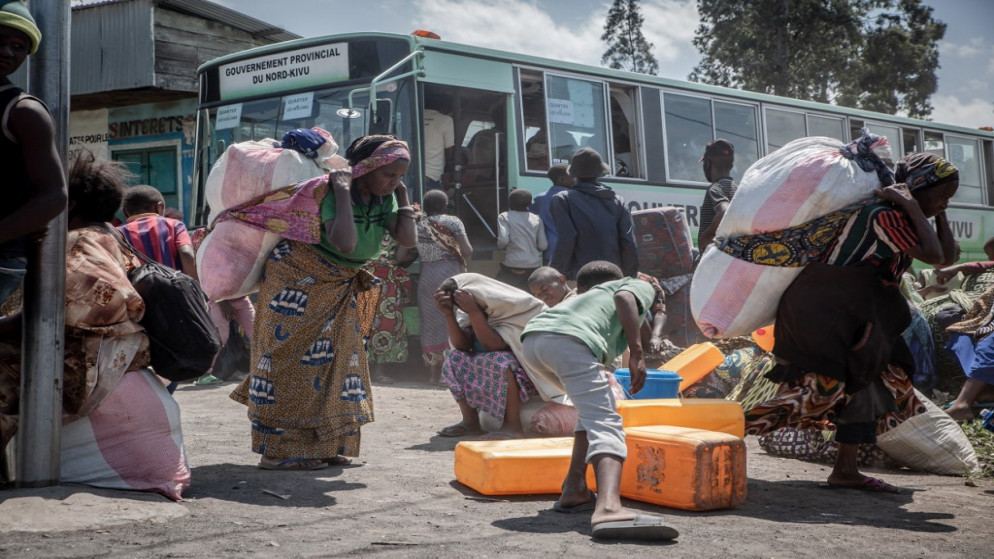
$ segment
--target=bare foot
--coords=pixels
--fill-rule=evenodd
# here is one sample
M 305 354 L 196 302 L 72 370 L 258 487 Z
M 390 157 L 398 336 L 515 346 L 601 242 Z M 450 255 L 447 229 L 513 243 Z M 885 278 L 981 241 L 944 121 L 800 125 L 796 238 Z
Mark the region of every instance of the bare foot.
M 961 406 L 955 405 L 945 410 L 948 415 L 957 421 L 966 421 L 976 419 L 976 415 L 969 405 L 965 405 Z

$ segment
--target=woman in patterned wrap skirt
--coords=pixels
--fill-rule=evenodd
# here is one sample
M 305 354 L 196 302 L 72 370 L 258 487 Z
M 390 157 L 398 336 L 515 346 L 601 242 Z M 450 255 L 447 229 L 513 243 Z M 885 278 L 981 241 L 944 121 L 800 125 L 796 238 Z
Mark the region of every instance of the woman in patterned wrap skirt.
M 402 178 L 411 160 L 407 144 L 387 135 L 359 137 L 345 152 L 351 168 L 332 170 L 329 175 L 329 191 L 321 204 L 322 242 L 312 245 L 284 239 L 269 256 L 258 300 L 250 375 L 233 391 L 231 398 L 248 406 L 253 451 L 262 455 L 259 468 L 282 470 L 317 469 L 350 461 L 345 457 L 359 455 L 361 426 L 374 420 L 367 351 L 368 337 L 380 293 L 373 276 L 362 267 L 378 255 L 383 235 L 389 233 L 405 248 L 418 244 L 413 210 Z

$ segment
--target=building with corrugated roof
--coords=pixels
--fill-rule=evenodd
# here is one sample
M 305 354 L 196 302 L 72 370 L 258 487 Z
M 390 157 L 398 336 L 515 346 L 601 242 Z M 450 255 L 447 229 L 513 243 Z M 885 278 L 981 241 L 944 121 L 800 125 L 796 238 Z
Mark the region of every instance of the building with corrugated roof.
M 71 17 L 69 158 L 86 147 L 99 156 L 125 162 L 136 176 L 133 184 L 152 184 L 164 194 L 166 205 L 187 210 L 190 200 L 195 144 L 194 140 L 198 93 L 197 68 L 206 61 L 241 50 L 296 38 L 299 36 L 206 0 L 73 0 Z M 27 74 L 23 68 L 13 79 L 22 85 Z

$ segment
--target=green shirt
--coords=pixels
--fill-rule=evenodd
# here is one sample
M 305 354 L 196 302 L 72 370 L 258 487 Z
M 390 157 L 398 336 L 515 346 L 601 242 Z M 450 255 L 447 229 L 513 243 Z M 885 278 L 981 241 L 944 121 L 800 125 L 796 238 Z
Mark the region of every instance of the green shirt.
M 628 348 L 627 340 L 617 313 L 614 297 L 618 291 L 629 291 L 636 297 L 641 324 L 656 297 L 655 291 L 649 283 L 638 279 L 628 277 L 595 286 L 589 292 L 568 299 L 534 317 L 527 325 L 522 334 L 522 340 L 531 332 L 549 332 L 573 336 L 589 347 L 594 356 L 606 365 L 610 363 Z
M 384 198 L 373 196 L 369 205 L 362 204 L 355 191 L 351 191 L 352 208 L 357 237 L 357 243 L 352 253 L 344 254 L 334 247 L 328 239 L 326 230 L 323 224 L 336 218 L 337 203 L 334 192 L 330 190 L 321 204 L 321 241 L 316 247 L 327 257 L 334 262 L 346 267 L 359 268 L 378 255 L 381 243 L 389 225 L 396 221 L 398 205 L 394 195 Z

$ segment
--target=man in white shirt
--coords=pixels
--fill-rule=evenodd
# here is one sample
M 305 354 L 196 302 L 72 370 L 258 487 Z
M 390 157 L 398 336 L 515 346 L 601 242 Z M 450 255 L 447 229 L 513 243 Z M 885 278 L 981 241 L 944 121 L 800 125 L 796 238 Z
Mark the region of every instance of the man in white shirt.
M 441 94 L 428 94 L 426 91 L 424 116 L 425 190 L 444 190 L 442 181 L 444 173 L 453 159 L 453 149 L 455 144 L 454 123 L 453 119 L 445 113 L 449 107 L 449 99 Z

